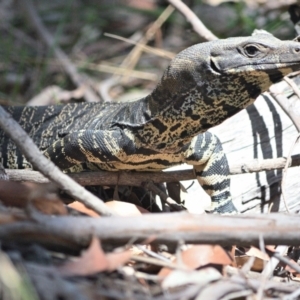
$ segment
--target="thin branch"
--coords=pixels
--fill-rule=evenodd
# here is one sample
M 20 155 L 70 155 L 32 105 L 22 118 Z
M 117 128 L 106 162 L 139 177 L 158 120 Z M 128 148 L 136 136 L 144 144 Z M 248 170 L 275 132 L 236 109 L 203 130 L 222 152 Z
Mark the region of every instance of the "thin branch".
M 290 300 L 299 299 L 300 293 L 300 289 L 298 289 L 296 290 L 290 294 L 286 296 L 283 298 L 281 299 L 284 300 Z
M 300 267 L 295 261 L 291 261 L 291 260 L 285 257 L 277 251 L 277 248 L 276 251 L 271 255 L 283 263 L 287 265 L 291 268 L 295 270 L 298 273 L 300 273 Z
M 155 183 L 184 181 L 196 179 L 194 172 L 191 168 L 186 170 L 159 172 L 118 172 L 96 171 L 68 174 L 71 178 L 83 186 L 98 185 L 118 185 L 140 186 L 145 182 L 151 181 Z M 281 158 L 258 160 L 257 159 L 247 162 L 230 166 L 230 175 L 258 172 L 284 168 L 288 159 L 282 156 Z M 49 182 L 46 178 L 37 171 L 27 170 L 20 170 L 6 169 L 6 172 L 10 179 L 16 181 L 29 181 L 41 183 Z M 300 154 L 291 156 L 291 162 L 287 165 L 290 167 L 300 166 Z
M 293 90 L 294 92 L 299 98 L 300 100 L 300 92 L 299 88 L 295 82 L 287 76 L 285 76 L 284 79 L 290 86 Z
M 266 265 L 262 273 L 262 276 L 266 278 L 270 278 L 272 275 L 280 260 L 279 260 L 277 255 L 273 255 Z M 285 254 L 288 249 L 288 246 L 284 245 L 279 245 L 276 249 L 277 254 L 281 255 Z M 283 244 L 290 244 L 288 243 L 280 243 Z M 286 215 L 287 217 L 292 215 Z
M 148 29 L 145 34 L 137 43 L 137 44 L 131 51 L 124 60 L 121 65 L 121 67 L 128 69 L 128 73 L 130 74 L 129 70 L 132 70 L 135 66 L 140 58 L 143 50 L 143 46 L 147 44 L 147 42 L 153 38 L 156 32 L 160 29 L 163 24 L 169 17 L 172 13 L 173 13 L 174 9 L 170 4 L 162 13 L 157 19 Z
M 159 196 L 160 198 L 164 203 L 169 205 L 173 212 L 174 211 L 183 211 L 187 209 L 183 206 L 184 205 L 179 204 L 165 193 L 156 186 L 154 185 L 152 181 L 149 181 L 143 185 L 145 188 L 151 191 L 155 194 Z
M 83 88 L 77 88 L 76 90 L 70 91 L 64 90 L 58 86 L 54 85 L 47 87 L 40 92 L 40 93 L 36 95 L 30 100 L 25 104 L 28 106 L 38 106 L 55 104 L 57 101 L 62 102 L 67 102 L 71 100 L 72 98 L 75 99 L 79 99 L 83 97 Z
M 249 173 L 265 171 L 280 169 L 284 169 L 285 165 L 286 165 L 287 159 L 286 157 L 282 157 L 278 158 L 266 159 L 262 160 L 258 159 L 251 160 L 247 162 L 241 164 L 237 164 L 230 166 L 230 174 L 233 175 L 238 174 Z M 291 160 L 287 167 L 290 167 L 299 166 L 300 164 L 300 154 L 295 155 L 291 156 Z
M 42 40 L 49 48 L 53 50 L 55 56 L 61 63 L 65 70 L 68 74 L 72 80 L 75 85 L 79 88 L 84 86 L 84 97 L 87 102 L 99 102 L 99 98 L 94 91 L 90 88 L 82 77 L 77 70 L 75 66 L 68 57 L 56 43 L 55 39 L 53 37 L 44 25 L 41 20 L 31 0 L 19 0 L 20 5 L 21 5 L 28 16 L 28 20 L 30 21 L 32 25 L 39 35 Z
M 211 32 L 211 31 L 207 29 L 194 12 L 184 3 L 180 0 L 168 0 L 168 2 L 174 6 L 177 10 L 185 16 L 188 22 L 190 22 L 194 30 L 199 36 L 208 41 L 215 40 L 219 39 Z
M 288 101 L 288 99 L 281 93 L 277 87 L 277 85 L 274 85 L 269 88 L 270 93 L 283 110 L 291 120 L 298 131 L 298 136 L 297 136 L 295 141 L 289 152 L 283 172 L 283 178 L 282 176 L 281 186 L 282 194 L 284 202 L 287 212 L 290 212 L 289 207 L 288 207 L 285 195 L 285 179 L 286 179 L 289 162 L 290 162 L 293 150 L 299 139 L 300 135 L 300 118 L 299 114 L 297 114 L 287 105 Z M 289 77 L 285 76 L 284 79 L 286 83 L 290 86 L 295 94 L 300 98 L 300 92 L 298 86 Z
M 195 175 L 193 170 L 182 170 L 184 171 L 160 172 L 118 172 L 96 171 L 76 173 L 72 173 L 68 174 L 71 178 L 80 184 L 84 186 L 97 185 L 118 185 L 141 186 L 143 182 L 153 181 L 155 183 L 168 182 L 172 182 L 184 180 L 188 180 L 195 179 Z M 45 183 L 49 180 L 36 171 L 26 170 L 22 170 L 6 169 L 7 174 L 11 180 L 18 181 L 28 181 L 40 183 Z
M 298 133 L 298 135 L 291 148 L 290 149 L 287 160 L 285 166 L 283 170 L 283 174 L 281 182 L 281 186 L 282 196 L 284 201 L 285 207 L 287 212 L 290 213 L 290 212 L 285 195 L 285 183 L 287 175 L 288 166 L 291 160 L 292 152 L 293 154 L 294 149 L 298 142 L 300 137 L 300 133 Z
M 152 81 L 157 81 L 158 77 L 157 75 L 152 73 L 143 71 L 135 70 L 130 70 L 126 67 L 119 67 L 101 63 L 97 64 L 92 63 L 77 61 L 76 64 L 82 68 L 108 73 L 112 73 L 116 75 L 119 75 L 138 78 L 141 79 Z
M 300 120 L 299 115 L 298 115 L 288 107 L 287 102 L 288 104 L 288 99 L 283 95 L 282 94 L 281 89 L 280 91 L 276 85 L 272 85 L 269 89 L 270 94 L 283 110 L 289 117 L 293 123 L 296 128 L 297 128 L 298 132 L 300 132 Z
M 60 247 L 68 248 L 69 243 L 69 251 L 85 247 L 89 244 L 90 240 L 93 235 L 99 238 L 103 244 L 124 245 L 133 238 L 138 243 L 150 237 L 157 243 L 164 243 L 176 247 L 179 239 L 189 243 L 196 243 L 230 245 L 258 245 L 261 234 L 266 244 L 300 245 L 300 215 L 286 215 L 282 214 L 230 216 L 210 215 L 198 215 L 180 212 L 176 213 L 167 213 L 147 214 L 127 217 L 115 216 L 108 218 L 99 218 L 64 216 L 53 217 L 45 215 L 40 219 L 1 224 L 0 229 L 0 238 L 3 242 L 7 241 L 11 242 L 16 241 L 20 243 L 29 242 L 42 244 L 49 248 Z
M 176 54 L 172 52 L 162 49 L 145 45 L 127 38 L 122 37 L 117 35 L 108 33 L 104 33 L 104 36 L 120 40 L 128 43 L 131 44 L 141 47 L 143 51 L 148 53 L 152 54 L 165 58 L 172 59 L 174 58 Z
M 189 269 L 181 266 L 170 261 L 169 262 L 156 259 L 156 258 L 151 257 L 147 257 L 143 256 L 134 255 L 130 258 L 134 261 L 140 262 L 148 264 L 152 264 L 157 266 L 164 267 L 171 269 L 182 270 L 186 271 L 191 269 Z
M 45 176 L 57 184 L 61 188 L 67 192 L 70 195 L 88 207 L 103 215 L 111 215 L 115 213 L 104 204 L 101 200 L 90 193 L 68 176 L 63 173 L 49 160 L 42 154 L 32 140 L 15 120 L 0 105 L 0 126 L 3 130 L 15 143 L 25 156 L 30 163 Z

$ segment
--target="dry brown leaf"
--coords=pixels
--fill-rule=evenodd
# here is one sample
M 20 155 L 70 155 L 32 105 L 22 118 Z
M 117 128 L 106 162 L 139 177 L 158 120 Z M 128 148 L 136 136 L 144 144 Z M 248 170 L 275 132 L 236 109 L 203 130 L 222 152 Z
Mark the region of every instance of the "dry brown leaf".
M 68 214 L 65 206 L 63 202 L 59 199 L 53 199 L 49 200 L 45 199 L 38 198 L 40 199 L 33 199 L 32 198 L 31 203 L 36 209 L 45 214 L 56 215 L 66 215 Z
M 252 265 L 250 270 L 253 271 L 259 272 L 263 270 L 264 268 L 264 260 L 263 260 L 259 258 L 255 257 L 255 259 Z M 235 259 L 236 263 L 238 268 L 240 268 L 246 264 L 252 256 L 244 255 L 240 256 L 236 256 Z
M 108 265 L 105 255 L 101 247 L 100 242 L 97 238 L 93 237 L 93 238 L 89 247 L 86 251 L 84 251 L 80 258 L 65 264 L 58 268 L 60 272 L 64 275 L 83 275 L 81 276 L 93 274 L 107 269 Z
M 4 213 L 0 212 L 0 225 L 11 223 L 18 221 L 19 221 L 19 218 L 11 214 Z
M 112 271 L 125 263 L 129 260 L 131 256 L 131 252 L 128 250 L 117 253 L 113 253 L 105 254 L 102 249 L 100 241 L 94 236 L 89 247 L 81 256 L 79 259 L 70 262 L 65 264 L 58 268 L 59 272 L 63 275 L 69 276 L 73 276 L 77 275 L 82 276 L 91 275 L 103 271 Z
M 85 205 L 78 201 L 75 201 L 67 205 L 70 207 L 73 209 L 74 209 L 89 216 L 94 217 L 99 217 L 99 214 L 92 210 L 86 207 Z
M 251 248 L 244 253 L 249 256 L 253 256 L 261 259 L 266 261 L 270 261 L 268 260 L 270 259 L 268 254 L 263 252 L 257 248 L 255 247 L 249 247 Z
M 237 246 L 236 245 L 232 245 L 234 246 L 231 246 L 230 255 L 231 258 L 232 256 L 233 262 L 232 260 L 231 266 L 237 268 L 237 264 L 235 258 L 235 254 Z
M 144 213 L 150 213 L 147 210 L 139 206 L 130 203 L 114 200 L 105 203 L 105 205 L 113 209 L 118 215 L 123 216 L 133 216 L 140 215 Z M 92 217 L 101 217 L 97 213 L 92 210 L 87 208 L 81 203 L 77 201 L 75 201 L 69 204 L 68 205 L 68 206 L 78 211 L 86 214 Z
M 267 262 L 270 259 L 268 255 L 257 248 L 255 247 L 251 247 L 245 251 L 245 255 L 239 255 L 235 257 L 235 260 L 238 268 L 240 268 L 249 261 L 250 257 L 255 257 L 255 259 L 251 267 L 251 270 L 254 271 L 262 271 L 264 268 L 266 260 Z
M 233 260 L 230 256 L 221 246 L 217 245 L 193 245 L 181 253 L 181 260 L 185 266 L 191 269 L 196 269 L 205 265 L 210 264 L 226 265 L 231 264 Z M 172 271 L 168 268 L 163 268 L 158 275 L 161 276 L 165 276 L 167 275 Z M 176 259 L 174 262 L 177 263 Z
M 193 246 L 189 248 L 185 251 L 182 254 L 182 258 L 184 263 L 188 266 L 194 269 L 202 266 L 208 264 L 215 264 L 226 265 L 231 263 L 232 262 L 232 258 L 230 256 L 221 246 L 217 245 L 193 245 Z
M 126 250 L 121 252 L 109 253 L 106 256 L 106 257 L 108 264 L 107 270 L 110 271 L 116 270 L 119 267 L 123 265 L 131 259 L 132 254 L 130 250 Z
M 30 203 L 32 205 L 38 210 L 43 213 L 47 214 L 66 215 L 67 211 L 62 201 L 57 197 L 56 192 L 56 188 L 51 184 L 39 184 L 28 182 L 23 183 L 10 181 L 4 181 L 0 180 L 0 200 L 4 205 L 13 207 L 24 208 Z

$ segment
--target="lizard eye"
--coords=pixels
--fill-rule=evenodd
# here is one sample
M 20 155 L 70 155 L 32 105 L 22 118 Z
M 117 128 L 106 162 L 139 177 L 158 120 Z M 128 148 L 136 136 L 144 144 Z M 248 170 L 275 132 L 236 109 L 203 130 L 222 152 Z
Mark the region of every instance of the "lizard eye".
M 245 54 L 249 57 L 254 57 L 259 53 L 259 49 L 255 46 L 253 45 L 249 45 L 245 47 L 244 50 Z

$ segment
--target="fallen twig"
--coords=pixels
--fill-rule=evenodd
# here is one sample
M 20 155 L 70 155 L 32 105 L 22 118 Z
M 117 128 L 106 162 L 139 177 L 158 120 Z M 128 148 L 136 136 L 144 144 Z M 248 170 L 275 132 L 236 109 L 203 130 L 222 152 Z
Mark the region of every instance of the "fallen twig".
M 188 180 L 196 179 L 194 172 L 191 168 L 186 170 L 159 172 L 118 172 L 96 171 L 77 173 L 67 174 L 77 182 L 84 186 L 95 185 L 118 185 L 141 186 L 143 182 L 147 182 L 151 181 L 155 183 L 183 181 Z M 251 161 L 240 164 L 237 164 L 230 167 L 230 174 L 232 175 L 248 173 L 265 171 L 284 168 L 286 164 L 287 158 L 283 157 L 279 158 L 260 160 L 256 159 Z M 36 171 L 26 170 L 20 170 L 6 169 L 6 172 L 11 180 L 18 181 L 29 181 L 43 183 L 48 182 L 48 179 Z M 289 163 L 289 167 L 300 166 L 300 154 L 291 156 L 291 162 Z
M 248 162 L 243 163 L 230 166 L 230 174 L 233 175 L 240 174 L 257 172 L 273 170 L 278 169 L 284 169 L 285 165 L 286 165 L 287 159 L 286 157 L 279 157 L 281 158 L 276 158 L 266 159 L 262 160 L 258 159 L 251 160 Z M 291 156 L 291 160 L 287 167 L 290 167 L 299 166 L 300 164 L 300 154 L 295 155 Z
M 277 266 L 280 261 L 277 255 L 273 255 L 265 267 L 262 273 L 262 276 L 268 279 L 272 276 L 273 272 Z M 288 246 L 282 245 L 281 245 L 276 248 L 276 250 L 277 254 L 282 255 L 288 250 Z M 283 244 L 285 243 L 280 243 Z M 288 242 L 287 244 L 289 244 Z
M 83 87 L 84 89 L 83 93 L 84 97 L 87 102 L 99 102 L 100 100 L 94 91 L 89 87 L 67 55 L 57 46 L 54 38 L 46 28 L 39 17 L 33 4 L 31 0 L 22 0 L 18 2 L 23 6 L 24 10 L 28 15 L 28 19 L 31 23 L 43 41 L 48 47 L 52 49 L 56 57 L 60 62 L 74 83 L 78 88 Z
M 15 241 L 21 243 L 37 243 L 49 248 L 65 249 L 71 251 L 79 250 L 89 245 L 92 236 L 100 237 L 102 244 L 115 245 L 123 245 L 134 238 L 138 244 L 151 236 L 155 238 L 155 242 L 176 246 L 179 239 L 189 243 L 195 243 L 229 245 L 257 245 L 261 234 L 266 244 L 300 245 L 300 215 L 286 215 L 282 214 L 230 216 L 208 215 L 198 215 L 180 212 L 181 213 L 168 213 L 146 214 L 139 216 L 130 216 L 126 217 L 114 216 L 107 218 L 99 218 L 64 216 L 55 217 L 44 215 L 40 218 L 32 220 L 1 224 L 0 229 L 0 238 L 3 243 Z
M 130 44 L 137 45 L 142 48 L 143 51 L 165 58 L 172 59 L 174 58 L 176 54 L 172 52 L 162 49 L 145 45 L 144 44 L 140 44 L 137 42 L 130 39 L 119 36 L 114 34 L 106 33 L 103 35 L 105 36 L 116 39 L 126 42 Z
M 272 85 L 269 89 L 269 91 L 272 97 L 273 97 L 283 110 L 289 117 L 299 132 L 300 132 L 300 120 L 299 115 L 297 115 L 294 111 L 290 109 L 288 105 L 289 101 L 282 93 L 283 92 L 279 89 L 278 89 L 277 85 Z
M 28 101 L 26 105 L 29 106 L 34 106 L 51 105 L 55 104 L 57 101 L 62 102 L 67 102 L 71 100 L 72 98 L 77 99 L 79 99 L 83 97 L 83 92 L 84 92 L 82 88 L 78 88 L 78 89 L 72 91 L 68 91 L 64 90 L 58 86 L 54 85 L 50 86 L 49 86 L 44 89 L 38 94 Z
M 0 106 L 0 125 L 4 132 L 12 139 L 28 160 L 34 167 L 64 190 L 70 195 L 88 207 L 103 215 L 110 215 L 115 213 L 104 204 L 101 200 L 83 188 L 68 176 L 61 172 L 59 168 L 57 167 L 41 153 L 32 140 L 15 120 Z
M 121 65 L 121 67 L 128 69 L 128 73 L 129 75 L 131 71 L 135 66 L 139 59 L 141 55 L 143 50 L 143 46 L 146 45 L 149 40 L 151 40 L 157 31 L 168 18 L 173 13 L 174 9 L 171 5 L 169 5 L 158 18 L 149 28 L 146 32 L 144 36 L 137 42 L 137 44 L 131 51 L 124 60 Z
M 170 261 L 168 262 L 156 259 L 156 258 L 134 255 L 130 258 L 134 261 L 140 262 L 148 264 L 152 264 L 157 266 L 164 267 L 171 269 L 184 270 L 189 270 L 188 268 L 180 266 L 180 265 Z
M 271 255 L 274 257 L 279 261 L 287 265 L 292 269 L 293 269 L 298 273 L 300 273 L 300 266 L 295 262 L 293 262 L 289 259 L 283 256 L 279 252 L 278 250 L 277 252 L 277 248 L 276 251 Z
M 160 197 L 161 200 L 166 204 L 168 204 L 173 211 L 183 211 L 187 209 L 183 206 L 184 205 L 179 204 L 165 193 L 161 190 L 155 185 L 154 185 L 152 181 L 148 181 L 147 183 L 143 184 L 144 187 Z
M 285 182 L 287 174 L 288 166 L 291 160 L 291 157 L 294 149 L 298 142 L 300 137 L 300 133 L 299 133 L 290 150 L 288 156 L 286 163 L 286 164 L 283 170 L 283 174 L 281 184 L 282 196 L 284 201 L 285 207 L 287 212 L 290 213 L 290 212 L 285 195 Z
M 153 74 L 149 72 L 140 71 L 136 70 L 130 70 L 126 67 L 120 67 L 112 66 L 107 64 L 99 63 L 101 64 L 96 64 L 85 62 L 79 62 L 78 60 L 77 65 L 78 65 L 82 68 L 84 68 L 101 72 L 112 73 L 118 75 L 133 77 L 146 80 L 153 81 L 157 81 L 158 78 L 156 74 Z
M 300 295 L 300 289 L 298 289 L 296 290 L 290 294 L 282 298 L 284 300 L 291 300 L 298 299 Z
M 300 118 L 299 114 L 295 113 L 295 111 L 290 108 L 287 103 L 289 102 L 287 98 L 279 92 L 277 85 L 272 85 L 269 90 L 271 94 L 276 101 L 281 107 L 284 111 L 289 117 L 295 126 L 298 131 L 299 134 L 300 132 Z M 289 152 L 283 172 L 283 175 L 281 183 L 282 194 L 285 206 L 287 211 L 290 212 L 287 203 L 285 195 L 285 182 L 288 166 L 291 159 L 291 157 L 293 150 L 299 139 L 300 135 L 298 134 L 294 143 Z M 284 79 L 286 83 L 290 86 L 295 94 L 299 97 L 300 97 L 300 92 L 298 87 L 295 82 L 291 80 L 288 76 L 285 76 Z
M 218 39 L 212 32 L 205 27 L 205 26 L 190 8 L 184 3 L 180 0 L 168 0 L 168 2 L 174 6 L 177 10 L 185 16 L 188 22 L 190 22 L 194 30 L 199 36 L 208 41 L 214 40 Z
M 295 82 L 287 76 L 285 76 L 284 78 L 284 82 L 285 80 L 290 86 L 294 92 L 299 98 L 300 100 L 300 92 L 299 88 Z M 299 75 L 300 74 L 299 70 L 297 73 L 299 73 L 296 75 Z

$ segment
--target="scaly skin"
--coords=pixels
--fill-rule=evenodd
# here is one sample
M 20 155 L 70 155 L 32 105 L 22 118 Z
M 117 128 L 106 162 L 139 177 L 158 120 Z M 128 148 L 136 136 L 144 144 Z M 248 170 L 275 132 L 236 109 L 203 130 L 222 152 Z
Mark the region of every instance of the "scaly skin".
M 257 34 L 253 36 L 233 38 L 199 44 L 186 49 L 175 57 L 152 93 L 146 97 L 131 103 L 100 104 L 94 103 L 70 104 L 63 106 L 29 107 L 8 107 L 7 109 L 28 133 L 45 155 L 65 171 L 71 172 L 89 169 L 98 169 L 114 171 L 123 170 L 161 170 L 184 162 L 193 165 L 199 182 L 212 199 L 212 213 L 234 213 L 236 210 L 231 200 L 229 170 L 227 161 L 218 138 L 206 130 L 219 124 L 254 102 L 259 95 L 290 72 L 300 69 L 300 43 L 291 41 L 281 41 L 268 34 Z M 12 142 L 0 130 L 1 160 L 5 168 L 32 168 Z

